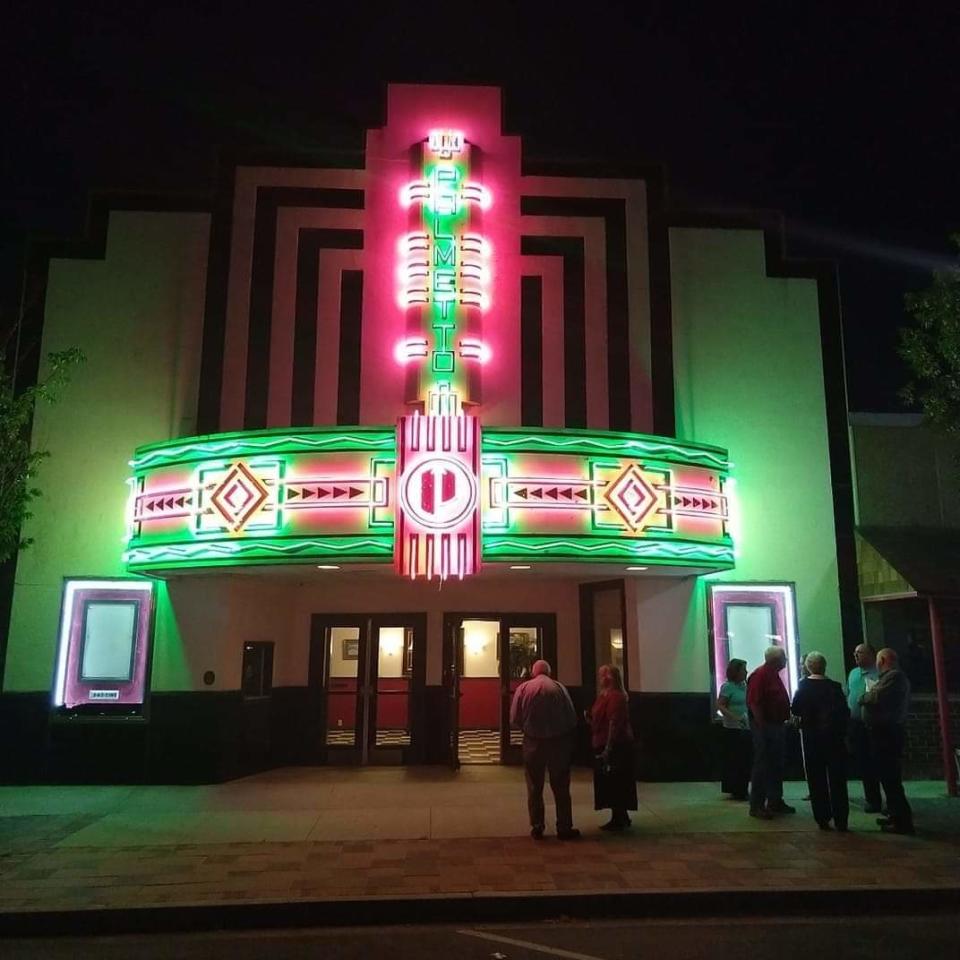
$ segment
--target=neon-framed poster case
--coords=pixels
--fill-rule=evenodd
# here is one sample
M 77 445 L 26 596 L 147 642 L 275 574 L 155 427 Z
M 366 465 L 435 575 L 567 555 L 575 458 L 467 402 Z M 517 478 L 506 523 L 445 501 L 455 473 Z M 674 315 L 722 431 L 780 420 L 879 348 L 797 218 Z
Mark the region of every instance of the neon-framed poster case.
M 748 674 L 764 663 L 764 651 L 770 646 L 781 646 L 785 652 L 788 664 L 780 674 L 791 696 L 795 693 L 799 678 L 795 585 L 791 583 L 752 583 L 708 583 L 708 612 L 711 646 L 711 664 L 715 695 L 725 679 L 727 665 L 733 657 L 746 661 Z
M 72 578 L 65 581 L 61 610 L 58 654 L 53 694 L 53 706 L 61 709 L 130 714 L 143 706 L 146 697 L 150 648 L 154 609 L 154 585 L 151 581 Z

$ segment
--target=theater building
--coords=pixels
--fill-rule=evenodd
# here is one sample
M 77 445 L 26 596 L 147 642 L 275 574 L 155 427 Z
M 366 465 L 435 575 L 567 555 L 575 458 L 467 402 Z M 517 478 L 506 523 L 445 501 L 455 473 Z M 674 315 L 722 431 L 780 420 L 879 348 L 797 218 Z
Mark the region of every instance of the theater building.
M 53 454 L 42 470 L 43 499 L 24 532 L 35 541 L 18 559 L 0 706 L 8 736 L 5 776 L 27 780 L 199 781 L 224 779 L 276 765 L 510 763 L 519 759 L 518 740 L 506 723 L 510 695 L 536 658 L 545 656 L 581 706 L 593 698 L 598 664 L 621 664 L 631 693 L 641 778 L 695 779 L 712 775 L 711 703 L 730 655 L 756 665 L 770 642 L 788 648 L 787 684 L 795 685 L 802 650 L 820 648 L 837 677 L 860 632 L 839 313 L 832 269 L 783 259 L 779 237 L 748 217 L 733 220 L 673 211 L 655 169 L 594 170 L 526 161 L 520 136 L 502 126 L 501 93 L 496 88 L 393 85 L 386 89 L 384 118 L 350 162 L 246 161 L 224 164 L 215 197 L 102 202 L 83 245 L 53 249 L 44 264 L 43 352 L 79 345 L 87 356 L 61 405 L 37 411 L 34 442 Z

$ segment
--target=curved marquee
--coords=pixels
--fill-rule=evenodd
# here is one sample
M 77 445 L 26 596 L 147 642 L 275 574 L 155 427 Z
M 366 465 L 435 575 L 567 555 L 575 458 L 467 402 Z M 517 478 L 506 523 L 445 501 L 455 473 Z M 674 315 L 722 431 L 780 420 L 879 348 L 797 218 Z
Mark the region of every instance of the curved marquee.
M 175 440 L 138 448 L 133 459 L 125 563 L 131 572 L 160 572 L 188 568 L 285 563 L 390 563 L 394 561 L 397 490 L 397 430 L 392 427 L 330 427 L 233 433 Z M 481 559 L 488 562 L 642 563 L 721 570 L 734 566 L 726 485 L 729 467 L 725 449 L 638 434 L 542 429 L 486 429 L 482 430 L 480 462 Z

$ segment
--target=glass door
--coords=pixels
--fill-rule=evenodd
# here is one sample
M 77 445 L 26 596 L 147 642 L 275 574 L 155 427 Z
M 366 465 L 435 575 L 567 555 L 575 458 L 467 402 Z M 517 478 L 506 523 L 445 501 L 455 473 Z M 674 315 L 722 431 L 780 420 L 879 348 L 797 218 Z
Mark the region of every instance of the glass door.
M 324 628 L 325 677 L 324 690 L 325 711 L 324 740 L 329 759 L 341 762 L 366 762 L 366 756 L 364 732 L 367 715 L 366 679 L 368 674 L 367 623 L 365 619 L 346 620 L 340 619 Z
M 380 615 L 373 617 L 339 616 L 314 616 L 310 666 L 311 686 L 317 683 L 322 689 L 320 702 L 322 749 L 318 752 L 333 763 L 394 763 L 411 762 L 416 759 L 419 707 L 424 680 L 425 617 L 421 614 L 411 615 Z
M 501 758 L 501 632 L 499 619 L 472 617 L 460 621 L 458 660 L 459 670 L 458 683 L 459 713 L 458 752 L 460 764 L 486 764 L 499 763 Z
M 501 630 L 505 654 L 503 661 L 501 677 L 501 762 L 517 764 L 522 762 L 521 750 L 523 738 L 522 730 L 512 728 L 509 722 L 510 708 L 517 689 L 527 680 L 531 678 L 533 664 L 542 658 L 549 662 L 554 676 L 557 669 L 556 656 L 555 617 L 542 615 L 520 615 L 501 618 Z
M 510 730 L 509 715 L 512 698 L 518 686 L 530 677 L 533 664 L 538 659 L 547 659 L 556 670 L 556 617 L 551 614 L 448 614 L 445 619 L 444 680 L 450 704 L 450 755 L 452 765 L 510 763 L 521 763 L 522 732 Z
M 422 639 L 413 624 L 374 618 L 371 625 L 373 639 L 371 662 L 374 674 L 370 679 L 371 709 L 371 728 L 370 746 L 375 752 L 401 751 L 412 746 L 413 739 L 414 691 L 414 663 L 421 651 Z

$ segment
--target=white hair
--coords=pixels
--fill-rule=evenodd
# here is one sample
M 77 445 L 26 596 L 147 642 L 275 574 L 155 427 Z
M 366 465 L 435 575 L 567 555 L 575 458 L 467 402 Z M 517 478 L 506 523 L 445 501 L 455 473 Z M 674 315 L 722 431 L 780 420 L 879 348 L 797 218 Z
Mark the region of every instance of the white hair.
M 784 649 L 777 645 L 771 645 L 765 650 L 764 659 L 764 663 L 772 663 L 786 656 Z
M 809 672 L 813 674 L 825 675 L 827 662 L 825 656 L 818 651 L 811 651 L 806 656 L 804 661 Z

